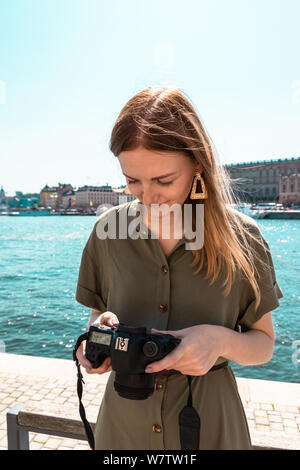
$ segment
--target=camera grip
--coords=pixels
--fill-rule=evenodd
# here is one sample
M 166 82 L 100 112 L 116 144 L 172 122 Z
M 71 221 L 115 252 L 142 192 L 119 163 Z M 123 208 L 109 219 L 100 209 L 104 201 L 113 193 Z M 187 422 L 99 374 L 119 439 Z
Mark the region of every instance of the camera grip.
M 95 347 L 94 349 L 94 345 L 88 342 L 87 341 L 86 352 L 86 357 L 90 362 L 92 365 L 92 369 L 96 369 L 101 366 L 107 357 L 110 357 L 110 354 L 107 354 L 103 352 L 101 354 Z

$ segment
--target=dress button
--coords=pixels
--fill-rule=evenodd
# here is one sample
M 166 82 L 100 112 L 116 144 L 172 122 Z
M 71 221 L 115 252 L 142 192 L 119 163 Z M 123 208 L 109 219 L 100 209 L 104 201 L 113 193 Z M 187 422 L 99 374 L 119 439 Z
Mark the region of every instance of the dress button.
M 167 265 L 163 265 L 161 268 L 161 270 L 164 274 L 168 273 L 168 266 Z
M 162 431 L 162 427 L 160 425 L 156 424 L 155 423 L 152 427 L 153 432 L 157 433 L 161 433 Z
M 162 390 L 164 386 L 163 383 L 159 382 L 157 383 L 155 383 L 155 390 Z
M 168 305 L 166 304 L 160 304 L 159 307 L 160 312 L 166 312 L 168 309 Z

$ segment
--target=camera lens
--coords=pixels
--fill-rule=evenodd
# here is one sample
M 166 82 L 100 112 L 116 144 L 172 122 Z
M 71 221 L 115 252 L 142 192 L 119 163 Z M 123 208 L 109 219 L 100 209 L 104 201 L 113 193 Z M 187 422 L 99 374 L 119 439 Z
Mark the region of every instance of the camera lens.
M 143 352 L 146 357 L 153 357 L 157 355 L 159 349 L 156 343 L 152 341 L 149 341 L 145 343 L 143 347 Z
M 114 388 L 120 396 L 127 399 L 136 400 L 142 400 L 146 399 L 152 395 L 154 391 L 154 383 L 155 381 L 154 374 L 143 374 L 125 375 L 116 373 L 114 384 Z

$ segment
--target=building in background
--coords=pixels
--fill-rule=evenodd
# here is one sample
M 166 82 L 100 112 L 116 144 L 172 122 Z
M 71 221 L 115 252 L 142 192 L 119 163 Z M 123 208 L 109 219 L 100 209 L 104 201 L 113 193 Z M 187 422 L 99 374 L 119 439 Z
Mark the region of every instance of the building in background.
M 62 207 L 65 209 L 75 208 L 76 206 L 76 192 L 73 190 L 69 190 L 71 191 L 68 191 L 62 195 Z
M 118 194 L 118 205 L 120 205 L 136 199 L 136 198 L 134 195 L 126 193 L 125 192 L 126 187 L 124 186 L 122 186 L 118 188 L 113 188 L 113 191 Z
M 280 203 L 288 205 L 292 204 L 296 205 L 300 205 L 300 173 L 295 173 L 288 176 L 283 176 L 280 178 L 279 201 Z
M 76 207 L 84 209 L 88 208 L 92 208 L 96 209 L 99 205 L 106 204 L 111 206 L 115 206 L 131 200 L 136 198 L 131 195 L 124 194 L 124 188 L 113 188 L 109 185 L 103 186 L 89 186 L 85 185 L 85 186 L 79 188 L 76 192 Z
M 59 183 L 58 186 L 49 187 L 47 184 L 41 191 L 40 194 L 40 199 L 39 199 L 41 207 L 49 208 L 54 209 L 58 211 L 59 209 L 63 208 L 63 204 L 62 199 L 65 193 L 73 190 L 72 185 L 68 184 L 63 184 Z
M 288 177 L 292 177 L 300 174 L 300 157 L 295 158 L 271 160 L 267 161 L 261 161 L 241 163 L 237 164 L 225 165 L 224 166 L 230 176 L 235 195 L 243 202 L 257 202 L 261 201 L 270 202 L 279 202 L 281 196 L 283 185 L 280 178 Z M 298 197 L 296 192 L 297 184 L 290 183 L 289 188 L 290 190 L 288 200 L 290 204 L 297 204 Z M 286 182 L 286 188 L 289 186 Z
M 17 209 L 21 211 L 29 209 L 38 210 L 39 206 L 39 193 L 28 193 L 24 194 L 20 191 L 16 191 L 14 196 L 7 196 L 4 191 L 2 186 L 0 193 L 0 204 L 1 210 L 10 210 Z
M 54 208 L 56 204 L 57 194 L 57 192 L 56 187 L 49 187 L 48 185 L 44 185 L 46 186 L 40 191 L 40 206 L 46 208 L 50 208 L 48 207 Z

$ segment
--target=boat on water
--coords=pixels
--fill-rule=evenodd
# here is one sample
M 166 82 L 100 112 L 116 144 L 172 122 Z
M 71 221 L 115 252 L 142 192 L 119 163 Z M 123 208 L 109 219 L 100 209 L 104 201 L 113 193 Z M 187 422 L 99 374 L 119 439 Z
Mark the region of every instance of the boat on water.
M 251 217 L 252 217 L 251 206 L 251 204 L 242 202 L 241 202 L 234 204 L 230 204 L 230 207 Z
M 274 203 L 258 203 L 254 205 L 249 203 L 244 203 L 240 202 L 232 205 L 235 209 L 255 219 L 300 219 L 300 210 L 297 208 L 285 208 L 282 204 Z
M 0 215 L 17 216 L 45 216 L 54 215 L 54 213 L 50 210 L 29 210 L 21 211 L 15 210 L 13 211 L 2 211 L 1 210 Z
M 285 207 L 281 204 L 271 203 L 259 203 L 255 205 L 243 202 L 239 202 L 229 206 L 255 219 L 300 219 L 300 210 L 299 206 L 292 208 Z M 104 205 L 98 208 L 97 212 L 81 212 L 76 209 L 55 211 L 54 209 L 34 209 L 10 210 L 0 211 L 0 216 L 4 215 L 21 217 L 26 216 L 36 216 L 79 215 L 101 215 L 101 213 L 109 208 Z
M 33 210 L 27 209 L 29 210 L 18 210 L 4 211 L 0 211 L 0 215 L 7 216 L 35 216 L 33 217 L 40 216 L 47 216 L 78 215 L 97 215 L 93 212 L 83 212 L 76 210 L 64 210 L 56 211 L 52 209 L 51 210 L 45 209 Z

